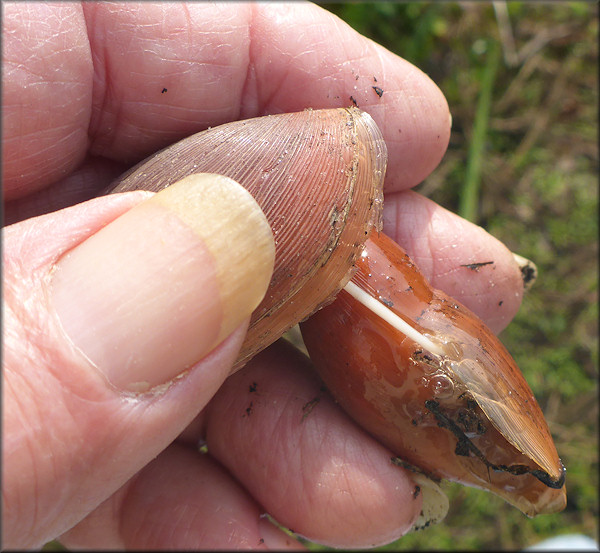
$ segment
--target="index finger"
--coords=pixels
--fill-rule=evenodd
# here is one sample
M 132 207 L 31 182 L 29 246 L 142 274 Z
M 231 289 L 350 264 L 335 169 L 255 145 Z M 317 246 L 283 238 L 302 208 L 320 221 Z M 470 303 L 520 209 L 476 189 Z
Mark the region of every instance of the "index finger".
M 412 65 L 354 31 L 335 16 L 312 4 L 231 4 L 211 5 L 202 3 L 124 4 L 84 3 L 83 18 L 75 18 L 64 27 L 46 13 L 52 6 L 45 7 L 44 21 L 51 21 L 50 31 L 64 38 L 52 53 L 53 42 L 45 41 L 44 55 L 53 55 L 54 65 L 63 69 L 76 63 L 76 72 L 87 77 L 93 68 L 93 91 L 82 91 L 81 87 L 63 86 L 52 74 L 41 72 L 40 79 L 53 85 L 49 87 L 29 87 L 26 95 L 19 93 L 24 72 L 12 72 L 3 100 L 15 118 L 25 117 L 28 105 L 50 114 L 59 97 L 62 106 L 83 98 L 92 105 L 68 117 L 44 119 L 43 141 L 30 119 L 26 131 L 15 120 L 3 137 L 6 159 L 13 160 L 4 175 L 6 197 L 16 197 L 52 183 L 65 175 L 65 168 L 73 168 L 88 148 L 91 154 L 131 164 L 186 135 L 232 120 L 301 109 L 350 106 L 354 102 L 372 115 L 382 130 L 389 150 L 387 189 L 398 190 L 418 184 L 438 163 L 448 144 L 450 121 L 446 99 L 431 80 Z M 12 19 L 13 25 L 4 50 L 21 59 L 24 67 L 38 59 L 35 70 L 40 72 L 37 42 L 28 42 L 26 30 L 36 15 L 32 5 L 24 17 Z M 89 141 L 81 140 L 81 129 L 86 130 Z M 19 48 L 11 48 L 12 40 L 19 40 Z M 75 47 L 89 41 L 89 49 Z M 80 52 L 73 60 L 72 51 Z

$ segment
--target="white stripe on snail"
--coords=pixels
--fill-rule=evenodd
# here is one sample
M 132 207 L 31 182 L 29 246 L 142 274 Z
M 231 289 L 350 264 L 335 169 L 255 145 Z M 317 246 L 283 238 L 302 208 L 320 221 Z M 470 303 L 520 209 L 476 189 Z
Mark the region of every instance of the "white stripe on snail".
M 382 319 L 412 340 L 431 352 L 441 356 L 445 353 L 442 347 L 420 333 L 382 303 L 370 295 L 352 282 L 348 282 L 344 289 L 358 301 Z

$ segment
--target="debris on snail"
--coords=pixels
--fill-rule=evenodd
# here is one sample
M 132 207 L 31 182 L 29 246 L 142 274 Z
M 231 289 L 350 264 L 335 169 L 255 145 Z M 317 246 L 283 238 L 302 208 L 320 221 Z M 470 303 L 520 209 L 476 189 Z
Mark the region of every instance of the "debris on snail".
M 566 506 L 565 473 L 542 413 L 525 380 L 507 350 L 477 316 L 443 292 L 433 289 L 401 248 L 379 231 L 387 150 L 381 133 L 369 115 L 354 107 L 274 115 L 230 123 L 193 135 L 153 155 L 112 183 L 108 193 L 140 189 L 157 191 L 193 173 L 207 172 L 223 174 L 239 182 L 252 193 L 270 221 L 276 244 L 275 269 L 268 293 L 252 317 L 247 337 L 234 369 L 238 369 L 300 320 L 309 356 L 332 395 L 351 417 L 392 451 L 395 463 L 411 470 L 419 481 L 447 479 L 494 492 L 529 516 L 560 511 Z M 292 201 L 303 194 L 313 198 L 310 217 Z M 310 171 L 315 161 L 325 159 L 328 171 Z

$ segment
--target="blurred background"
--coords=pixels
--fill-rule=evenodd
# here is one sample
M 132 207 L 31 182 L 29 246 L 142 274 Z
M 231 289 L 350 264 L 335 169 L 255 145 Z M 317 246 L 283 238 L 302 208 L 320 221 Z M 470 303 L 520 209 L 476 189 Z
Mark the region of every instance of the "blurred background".
M 407 536 L 381 549 L 396 550 L 432 549 L 457 550 L 521 549 L 557 535 L 579 533 L 598 539 L 598 36 L 598 3 L 572 2 L 559 3 L 498 2 L 378 3 L 320 4 L 361 32 L 422 69 L 434 80 L 446 96 L 454 120 L 449 150 L 437 170 L 416 190 L 482 226 L 516 252 L 536 262 L 539 272 L 538 280 L 524 299 L 520 312 L 501 337 L 525 375 L 546 416 L 567 473 L 568 506 L 563 513 L 530 519 L 492 494 L 447 483 L 443 486 L 450 498 L 450 511 L 444 523 Z

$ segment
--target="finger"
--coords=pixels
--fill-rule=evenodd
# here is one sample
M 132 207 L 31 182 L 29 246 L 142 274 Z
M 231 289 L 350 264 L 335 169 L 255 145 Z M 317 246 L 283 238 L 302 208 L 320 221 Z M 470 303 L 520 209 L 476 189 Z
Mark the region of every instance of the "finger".
M 128 162 L 137 161 L 164 146 L 195 131 L 236 119 L 272 113 L 300 111 L 306 108 L 343 107 L 353 105 L 350 96 L 380 124 L 390 152 L 388 183 L 389 189 L 401 189 L 418 183 L 439 163 L 449 140 L 450 119 L 446 100 L 433 82 L 417 68 L 357 33 L 331 13 L 311 4 L 226 4 L 217 9 L 207 4 L 174 4 L 117 6 L 99 3 L 84 5 L 97 69 L 94 95 L 96 99 L 91 129 L 92 153 Z M 381 97 L 373 90 L 375 74 L 379 88 L 386 90 Z M 161 48 L 147 49 L 147 43 L 161 43 Z
M 199 177 L 181 182 L 156 195 L 137 194 L 104 198 L 4 229 L 4 341 L 3 546 L 11 548 L 37 547 L 68 529 L 118 489 L 171 442 L 199 412 L 227 376 L 242 344 L 249 315 L 263 297 L 272 273 L 274 249 L 271 231 L 257 204 L 242 187 L 224 177 Z
M 249 116 L 258 110 L 268 112 L 289 112 L 307 108 L 343 107 L 356 104 L 371 115 L 382 130 L 389 154 L 385 191 L 403 190 L 421 182 L 438 164 L 446 150 L 449 139 L 451 119 L 446 99 L 432 80 L 416 67 L 374 42 L 359 34 L 335 16 L 312 4 L 258 4 L 252 23 L 253 39 L 250 61 L 251 68 L 243 101 L 243 116 Z M 377 86 L 382 94 L 375 92 Z
M 27 195 L 5 203 L 3 225 L 10 225 L 26 219 L 59 210 L 95 198 L 113 180 L 127 169 L 125 165 L 99 158 L 89 157 L 65 178 L 40 190 L 36 193 Z
M 83 521 L 60 538 L 61 543 L 71 549 L 108 549 L 137 550 L 160 549 L 168 550 L 269 549 L 304 549 L 300 544 L 277 528 L 267 518 L 261 517 L 262 509 L 232 477 L 209 456 L 180 445 L 174 444 L 162 453 L 116 494 L 104 503 Z
M 467 221 L 420 195 L 410 191 L 388 195 L 384 208 L 384 231 L 404 248 L 432 285 L 460 301 L 485 321 L 494 332 L 498 333 L 508 325 L 520 307 L 523 294 L 523 277 L 519 266 L 508 248 L 482 228 Z
M 390 462 L 392 454 L 358 427 L 337 407 L 312 373 L 307 359 L 285 342 L 280 341 L 256 357 L 243 369 L 228 379 L 208 407 L 206 417 L 206 438 L 209 452 L 236 477 L 259 503 L 283 525 L 313 541 L 337 547 L 364 547 L 387 543 L 409 530 L 421 510 L 421 497 L 415 494 L 415 485 L 407 473 Z
M 87 134 L 92 104 L 93 65 L 85 30 L 85 22 L 81 5 L 76 3 L 33 3 L 3 4 L 3 68 L 2 85 L 3 133 L 2 137 L 3 157 L 2 180 L 5 199 L 12 199 L 42 188 L 71 172 L 83 159 L 88 146 Z
M 383 130 L 390 153 L 388 184 L 390 190 L 410 187 L 423 179 L 439 163 L 448 143 L 450 122 L 447 103 L 436 85 L 418 69 L 352 30 L 335 16 L 312 4 L 225 4 L 217 6 L 200 3 L 133 4 L 85 3 L 83 8 L 87 25 L 74 17 L 58 30 L 73 52 L 81 52 L 75 62 L 50 40 L 44 51 L 80 85 L 78 117 L 50 119 L 51 132 L 47 143 L 65 145 L 54 162 L 60 169 L 48 171 L 51 154 L 37 143 L 26 149 L 37 151 L 35 162 L 28 165 L 25 178 L 21 160 L 28 159 L 23 146 L 39 127 L 38 118 L 32 119 L 25 135 L 22 119 L 33 106 L 44 114 L 54 111 L 58 96 L 71 109 L 72 97 L 59 88 L 46 95 L 47 76 L 42 74 L 44 87 L 31 87 L 24 97 L 19 92 L 27 82 L 19 72 L 10 73 L 10 86 L 4 89 L 3 102 L 11 108 L 11 133 L 4 133 L 14 147 L 3 179 L 10 199 L 55 181 L 62 171 L 71 170 L 82 157 L 82 145 L 88 143 L 77 134 L 89 127 L 92 154 L 131 164 L 184 136 L 231 120 L 270 113 L 352 105 L 351 95 L 363 109 L 370 111 Z M 26 69 L 30 59 L 40 59 L 38 44 L 25 42 L 23 48 L 13 47 L 27 31 L 31 21 L 38 22 L 44 14 L 24 12 L 17 3 L 6 49 Z M 88 88 L 91 76 L 90 46 L 94 63 L 94 90 Z M 375 75 L 384 95 L 380 97 L 373 89 Z M 52 32 L 61 14 L 52 12 L 51 25 Z

